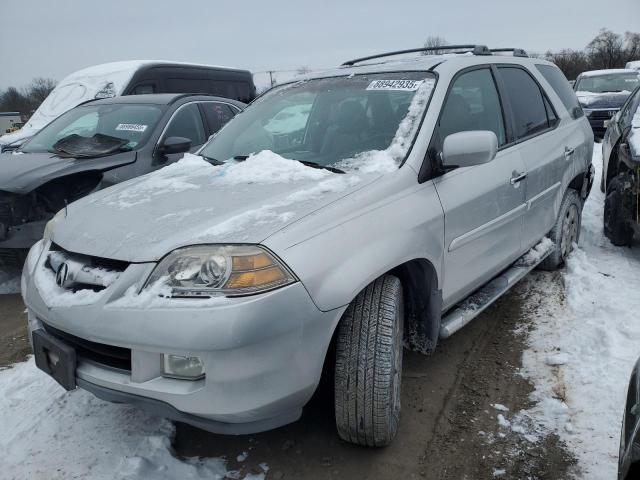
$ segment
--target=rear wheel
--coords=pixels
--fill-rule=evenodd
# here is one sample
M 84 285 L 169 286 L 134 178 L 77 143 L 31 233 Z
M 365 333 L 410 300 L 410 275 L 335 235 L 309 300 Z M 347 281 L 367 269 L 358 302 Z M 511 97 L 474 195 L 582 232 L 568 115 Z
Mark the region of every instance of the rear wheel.
M 631 175 L 627 173 L 621 173 L 608 182 L 604 208 L 604 233 L 615 246 L 626 246 L 632 243 L 634 233 L 632 223 L 634 216 L 634 203 L 631 188 L 633 184 L 633 179 Z
M 564 196 L 556 223 L 548 236 L 553 242 L 555 247 L 552 253 L 540 264 L 539 268 L 546 270 L 555 270 L 561 267 L 571 252 L 574 244 L 578 242 L 581 228 L 582 202 L 577 191 L 573 189 L 568 189 Z
M 401 282 L 396 276 L 384 275 L 367 286 L 350 304 L 339 326 L 336 348 L 335 385 L 335 408 L 337 429 L 341 438 L 349 442 L 365 446 L 383 446 L 389 444 L 396 435 L 399 420 L 402 364 L 402 345 L 404 312 Z

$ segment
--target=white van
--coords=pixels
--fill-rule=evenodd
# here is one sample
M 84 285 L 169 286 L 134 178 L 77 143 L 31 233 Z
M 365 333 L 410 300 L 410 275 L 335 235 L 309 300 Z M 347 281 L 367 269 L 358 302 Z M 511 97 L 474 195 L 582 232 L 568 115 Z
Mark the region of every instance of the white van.
M 637 61 L 631 61 L 626 63 L 625 68 L 628 69 L 640 70 L 640 60 L 635 60 Z
M 82 69 L 64 78 L 49 95 L 20 130 L 0 137 L 0 152 L 16 149 L 25 141 L 54 119 L 74 107 L 89 100 L 125 95 L 151 93 L 200 93 L 211 94 L 248 103 L 257 95 L 251 72 L 232 68 L 175 62 L 148 61 L 127 61 L 107 63 Z

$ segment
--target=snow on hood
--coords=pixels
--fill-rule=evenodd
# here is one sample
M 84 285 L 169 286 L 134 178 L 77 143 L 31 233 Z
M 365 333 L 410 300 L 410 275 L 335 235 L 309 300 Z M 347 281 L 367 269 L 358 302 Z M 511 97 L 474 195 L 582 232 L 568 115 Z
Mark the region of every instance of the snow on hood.
M 27 122 L 20 130 L 0 137 L 0 144 L 6 145 L 31 136 L 60 115 L 73 108 L 81 103 L 91 99 L 117 96 L 121 95 L 137 69 L 141 66 L 153 62 L 149 61 L 124 61 L 103 64 L 90 67 L 75 72 L 61 80 Z
M 240 162 L 230 161 L 216 167 L 198 155 L 186 154 L 180 161 L 151 173 L 100 191 L 71 204 L 66 218 L 59 219 L 53 230 L 53 240 L 69 250 L 90 255 L 136 262 L 156 261 L 174 249 L 186 245 L 212 243 L 259 243 L 288 224 L 299 219 L 398 168 L 408 151 L 419 126 L 421 117 L 433 87 L 433 82 L 424 82 L 417 92 L 389 147 L 383 151 L 368 151 L 336 164 L 347 173 L 341 174 L 307 166 L 269 151 L 261 151 Z
M 130 261 L 155 261 L 178 246 L 201 243 L 258 243 L 294 219 L 299 218 L 348 193 L 373 172 L 361 175 L 357 173 L 338 174 L 305 166 L 298 162 L 281 157 L 268 150 L 251 156 L 243 162 L 232 162 L 215 167 L 198 156 L 188 154 L 181 160 L 160 170 L 104 190 L 71 204 L 66 217 L 54 229 L 54 240 L 70 250 L 87 254 Z
M 596 93 L 587 91 L 577 91 L 576 94 L 581 105 L 586 108 L 618 108 L 622 106 L 631 93 L 630 91 Z

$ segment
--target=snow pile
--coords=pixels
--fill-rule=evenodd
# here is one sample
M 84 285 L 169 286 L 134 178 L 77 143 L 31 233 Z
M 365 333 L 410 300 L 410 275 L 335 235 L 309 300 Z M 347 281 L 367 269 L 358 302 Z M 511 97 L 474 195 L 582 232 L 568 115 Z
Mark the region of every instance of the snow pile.
M 98 480 L 150 478 L 162 480 L 177 479 L 209 479 L 240 478 L 240 473 L 226 470 L 224 458 L 201 459 L 193 458 L 181 460 L 173 456 L 170 443 L 174 432 L 174 426 L 166 420 L 151 416 L 132 407 L 104 402 L 81 390 L 66 392 L 53 380 L 37 369 L 33 359 L 0 372 L 0 448 L 2 452 L 2 477 L 20 480 L 43 478 L 53 480 L 70 478 Z
M 306 180 L 320 180 L 332 175 L 328 170 L 311 168 L 299 162 L 287 159 L 269 150 L 265 150 L 255 154 L 250 155 L 246 160 L 238 162 L 232 162 L 219 167 L 224 182 L 231 185 L 246 183 L 259 183 L 263 184 L 280 183 L 291 183 Z
M 205 297 L 196 299 L 192 298 L 171 298 L 172 291 L 171 287 L 167 285 L 166 281 L 167 277 L 161 277 L 158 281 L 150 285 L 138 293 L 139 285 L 133 285 L 127 289 L 121 297 L 108 304 L 108 308 L 160 308 L 165 307 L 178 308 L 183 307 L 187 308 L 204 307 L 209 307 L 221 304 L 227 304 L 238 300 L 231 298 L 227 298 L 223 296 L 215 297 Z
M 518 261 L 516 265 L 525 267 L 535 265 L 541 262 L 543 258 L 549 253 L 554 246 L 553 241 L 547 237 L 544 237 L 541 241 L 532 248 L 522 257 Z
M 558 434 L 578 458 L 585 479 L 615 478 L 620 430 L 629 376 L 640 351 L 640 323 L 637 318 L 640 307 L 640 249 L 615 248 L 602 234 L 603 194 L 594 187 L 584 207 L 580 248 L 569 257 L 563 277 L 564 290 L 542 273 L 535 274 L 542 282 L 529 278 L 531 294 L 525 307 L 536 323 L 528 339 L 529 348 L 523 353 L 523 374 L 534 382 L 536 389 L 532 395 L 536 405 L 528 413 L 535 420 Z M 596 144 L 593 161 L 597 174 L 593 185 L 598 185 L 601 172 L 600 150 Z

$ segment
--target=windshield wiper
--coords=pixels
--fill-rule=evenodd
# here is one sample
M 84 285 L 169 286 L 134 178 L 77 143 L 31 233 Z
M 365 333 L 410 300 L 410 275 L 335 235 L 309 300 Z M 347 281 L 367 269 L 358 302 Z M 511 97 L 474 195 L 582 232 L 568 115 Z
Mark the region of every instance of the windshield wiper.
M 294 160 L 306 166 L 313 168 L 320 169 L 324 169 L 330 171 L 334 173 L 342 174 L 346 173 L 344 171 L 338 168 L 327 165 L 322 165 L 318 163 L 310 161 L 302 160 Z M 246 160 L 250 156 L 246 155 L 238 155 L 233 157 L 233 160 L 242 161 Z
M 221 161 L 212 157 L 210 157 L 203 155 L 199 155 L 203 158 L 214 165 L 215 166 L 223 165 L 225 163 Z
M 310 161 L 296 160 L 300 163 L 301 163 L 306 166 L 313 167 L 311 168 L 324 169 L 330 171 L 334 173 L 343 174 L 345 174 L 345 172 L 339 168 L 333 167 L 329 165 L 322 165 L 318 163 Z

